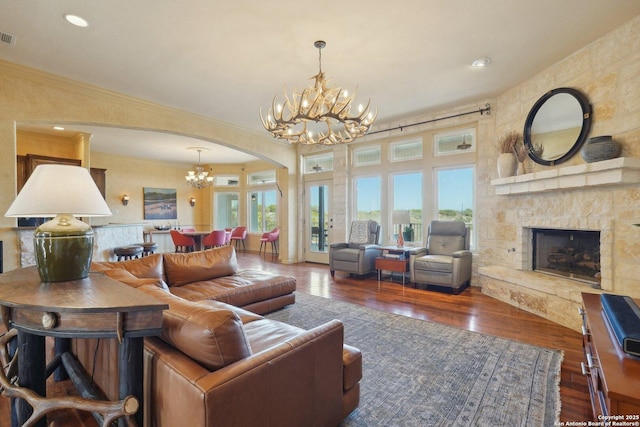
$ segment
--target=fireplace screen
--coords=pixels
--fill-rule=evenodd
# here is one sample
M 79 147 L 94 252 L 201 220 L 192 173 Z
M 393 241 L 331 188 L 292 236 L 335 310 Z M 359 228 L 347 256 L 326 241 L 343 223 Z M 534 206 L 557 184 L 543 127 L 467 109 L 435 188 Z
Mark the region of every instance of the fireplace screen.
M 533 270 L 564 276 L 588 282 L 599 287 L 600 279 L 600 231 L 584 231 L 549 229 L 533 229 Z

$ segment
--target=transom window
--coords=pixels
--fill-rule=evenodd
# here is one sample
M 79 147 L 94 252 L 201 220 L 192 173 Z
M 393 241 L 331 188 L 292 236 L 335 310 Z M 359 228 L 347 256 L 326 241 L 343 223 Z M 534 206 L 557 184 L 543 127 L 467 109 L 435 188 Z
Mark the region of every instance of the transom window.
M 307 156 L 303 158 L 303 174 L 310 174 L 324 172 L 333 171 L 333 153 L 324 153 L 315 155 Z
M 376 165 L 381 163 L 381 146 L 368 146 L 366 147 L 353 148 L 353 165 L 357 167 L 360 166 L 365 166 Z
M 475 129 L 470 128 L 441 133 L 434 135 L 434 155 L 439 156 L 466 153 L 475 151 L 476 145 Z
M 390 143 L 390 160 L 393 162 L 401 161 L 422 159 L 423 155 L 423 146 L 422 141 L 420 138 L 419 140 L 403 141 L 398 141 Z

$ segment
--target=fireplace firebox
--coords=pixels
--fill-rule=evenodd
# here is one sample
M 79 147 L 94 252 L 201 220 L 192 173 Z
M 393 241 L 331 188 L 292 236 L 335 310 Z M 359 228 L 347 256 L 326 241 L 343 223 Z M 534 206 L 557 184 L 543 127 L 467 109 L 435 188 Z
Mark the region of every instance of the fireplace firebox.
M 548 229 L 537 228 L 533 230 L 533 249 L 532 266 L 533 270 L 566 277 L 586 282 L 597 288 L 600 287 L 601 272 L 600 259 L 600 231 Z

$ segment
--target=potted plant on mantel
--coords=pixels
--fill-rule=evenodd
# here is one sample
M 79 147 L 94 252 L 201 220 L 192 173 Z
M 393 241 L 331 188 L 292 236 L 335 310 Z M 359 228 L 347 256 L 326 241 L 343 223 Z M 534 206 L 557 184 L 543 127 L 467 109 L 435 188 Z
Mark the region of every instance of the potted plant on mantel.
M 509 177 L 515 175 L 517 170 L 518 160 L 516 156 L 516 146 L 520 143 L 522 143 L 523 137 L 518 131 L 511 131 L 498 139 L 497 147 L 500 154 L 499 153 L 497 164 L 499 178 Z

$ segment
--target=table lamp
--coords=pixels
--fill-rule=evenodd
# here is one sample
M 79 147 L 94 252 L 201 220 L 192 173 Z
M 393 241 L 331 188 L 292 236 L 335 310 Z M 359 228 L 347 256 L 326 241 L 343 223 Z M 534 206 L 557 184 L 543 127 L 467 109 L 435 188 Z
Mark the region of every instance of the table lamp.
M 34 249 L 38 271 L 43 282 L 56 282 L 80 279 L 88 276 L 92 257 L 94 237 L 92 227 L 74 217 L 109 216 L 111 212 L 87 169 L 77 166 L 48 164 L 37 166 L 6 213 L 6 217 L 27 217 L 54 218 L 36 228 L 34 235 Z

